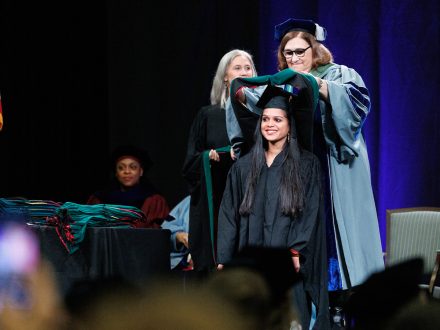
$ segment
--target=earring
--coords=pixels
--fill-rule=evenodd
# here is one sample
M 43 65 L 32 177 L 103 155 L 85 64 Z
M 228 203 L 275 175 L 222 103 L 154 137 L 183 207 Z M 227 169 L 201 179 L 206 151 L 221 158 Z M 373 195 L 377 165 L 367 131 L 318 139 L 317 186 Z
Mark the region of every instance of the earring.
M 290 133 L 288 133 L 287 136 L 287 143 L 290 143 Z

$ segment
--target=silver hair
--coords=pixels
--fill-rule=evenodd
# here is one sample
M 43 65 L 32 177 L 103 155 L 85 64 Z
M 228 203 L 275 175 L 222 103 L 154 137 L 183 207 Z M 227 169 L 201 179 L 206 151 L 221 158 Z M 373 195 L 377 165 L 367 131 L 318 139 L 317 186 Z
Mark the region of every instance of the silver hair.
M 234 49 L 225 54 L 221 59 L 218 65 L 216 73 L 213 80 L 210 96 L 211 105 L 219 105 L 223 108 L 225 108 L 226 101 L 229 95 L 229 91 L 225 84 L 224 79 L 229 66 L 233 59 L 239 56 L 243 56 L 248 59 L 251 65 L 253 72 L 253 76 L 257 75 L 256 69 L 251 54 L 243 50 L 238 49 Z

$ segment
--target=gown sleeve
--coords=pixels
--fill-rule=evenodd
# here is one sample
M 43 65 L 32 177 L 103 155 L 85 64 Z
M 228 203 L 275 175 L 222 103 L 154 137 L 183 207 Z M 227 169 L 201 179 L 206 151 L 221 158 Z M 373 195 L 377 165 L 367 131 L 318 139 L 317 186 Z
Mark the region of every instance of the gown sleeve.
M 92 195 L 88 198 L 88 199 L 86 204 L 91 205 L 100 204 L 102 203 L 100 199 L 96 196 L 94 194 Z
M 296 224 L 293 228 L 294 232 L 291 236 L 289 247 L 299 252 L 303 260 L 306 260 L 313 255 L 314 243 L 316 239 L 323 239 L 317 237 L 317 227 L 324 223 L 324 218 L 321 218 L 320 210 L 322 202 L 322 188 L 320 180 L 321 173 L 319 161 L 316 157 L 309 153 L 307 153 L 307 159 L 302 158 L 302 162 L 308 164 L 303 169 L 302 179 L 305 186 L 305 197 L 304 206 L 298 218 L 294 220 Z
M 206 132 L 205 128 L 206 126 L 206 118 L 204 109 L 202 108 L 197 114 L 191 126 L 187 146 L 187 152 L 183 167 L 183 176 L 189 187 L 190 195 L 200 186 L 200 181 L 202 170 L 202 157 L 205 150 Z
M 246 121 L 250 121 L 254 123 L 251 129 L 244 132 L 240 124 L 236 111 L 233 107 L 229 97 L 226 106 L 226 125 L 228 137 L 234 150 L 235 155 L 239 158 L 242 154 L 243 148 L 248 149 L 253 140 L 253 133 L 255 129 L 258 118 L 261 114 L 261 109 L 256 105 L 261 95 L 264 91 L 267 85 L 262 86 L 246 87 L 242 86 L 242 90 L 245 96 L 246 102 L 245 106 L 249 114 L 255 114 L 247 118 Z
M 159 228 L 164 220 L 169 214 L 170 210 L 168 205 L 164 197 L 158 194 L 155 194 L 147 198 L 146 198 L 141 208 L 141 209 L 145 214 L 148 226 L 152 228 Z
M 161 224 L 162 229 L 169 229 L 171 232 L 171 237 L 172 251 L 182 252 L 188 249 L 182 244 L 177 244 L 176 239 L 176 234 L 180 232 L 184 232 L 188 233 L 189 229 L 189 208 L 190 198 L 191 197 L 187 196 L 178 204 L 171 210 L 170 215 L 175 219 L 170 221 L 165 221 Z
M 330 329 L 328 308 L 327 271 L 326 241 L 324 208 L 322 196 L 320 167 L 318 158 L 313 156 L 307 172 L 302 176 L 306 183 L 305 198 L 305 206 L 302 212 L 301 219 L 303 223 L 302 230 L 298 235 L 301 239 L 297 240 L 293 245 L 300 253 L 301 268 L 300 269 L 304 282 L 304 290 L 311 299 L 316 308 L 315 324 L 314 329 Z
M 369 93 L 360 75 L 353 69 L 343 66 L 335 65 L 322 77 L 327 81 L 329 97 L 329 102 L 320 101 L 321 114 L 325 138 L 327 143 L 330 147 L 332 155 L 342 162 L 346 161 L 358 156 L 362 137 L 361 130 L 368 114 L 370 110 L 370 98 Z
M 238 212 L 242 198 L 242 190 L 240 173 L 238 163 L 234 163 L 228 174 L 226 185 L 220 207 L 219 211 L 218 222 L 217 256 L 217 262 L 223 264 L 229 262 L 232 258 L 236 250 L 239 242 L 239 223 L 240 217 Z
M 231 102 L 230 98 L 228 98 L 225 106 L 225 110 L 226 128 L 228 137 L 231 142 L 231 145 L 234 151 L 235 156 L 238 158 L 240 157 L 240 151 L 241 153 L 240 147 L 243 142 L 243 135 L 237 118 L 234 112 Z

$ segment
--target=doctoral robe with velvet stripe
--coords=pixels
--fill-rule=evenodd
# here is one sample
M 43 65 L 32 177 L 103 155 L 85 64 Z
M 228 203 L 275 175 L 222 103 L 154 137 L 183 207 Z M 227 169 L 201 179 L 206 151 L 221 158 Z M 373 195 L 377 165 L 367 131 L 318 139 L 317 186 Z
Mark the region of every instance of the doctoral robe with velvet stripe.
M 319 100 L 320 113 L 316 114 L 317 121 L 320 133 L 315 130 L 315 145 L 325 145 L 325 150 L 320 155 L 317 147 L 315 150 L 327 175 L 328 188 L 326 192 L 327 210 L 327 222 L 337 234 L 333 236 L 337 244 L 337 257 L 341 262 L 340 267 L 348 272 L 348 277 L 341 271 L 342 288 L 347 288 L 361 284 L 373 273 L 384 269 L 383 255 L 377 214 L 371 182 L 370 168 L 367 150 L 367 146 L 362 133 L 362 129 L 371 107 L 369 93 L 361 77 L 354 69 L 339 64 L 328 64 L 310 73 L 327 81 L 328 90 L 328 101 Z
M 319 100 L 319 105 L 314 115 L 313 151 L 320 159 L 325 178 L 324 183 L 324 196 L 327 227 L 329 290 L 345 289 L 361 284 L 373 273 L 384 269 L 383 255 L 375 203 L 372 189 L 367 147 L 361 131 L 371 107 L 369 93 L 361 77 L 355 70 L 342 65 L 332 63 L 311 71 L 311 74 L 326 80 L 328 87 L 328 101 Z M 233 102 L 229 102 L 226 110 L 228 119 L 227 126 L 230 141 L 242 141 L 245 132 L 241 130 L 240 117 L 234 118 L 235 110 Z M 245 88 L 246 100 L 246 108 L 250 112 L 259 114 L 260 109 L 255 105 L 266 86 L 262 85 L 255 88 Z M 291 68 L 282 71 L 291 72 Z
M 217 215 L 225 184 L 227 174 L 232 163 L 229 151 L 229 143 L 226 127 L 225 110 L 218 105 L 209 105 L 201 108 L 194 119 L 189 134 L 186 157 L 183 167 L 183 175 L 187 183 L 191 197 L 189 216 L 189 250 L 194 263 L 194 270 L 204 272 L 215 270 L 215 241 L 217 233 Z M 221 153 L 220 162 L 209 161 L 208 154 L 210 150 L 222 148 L 228 151 Z

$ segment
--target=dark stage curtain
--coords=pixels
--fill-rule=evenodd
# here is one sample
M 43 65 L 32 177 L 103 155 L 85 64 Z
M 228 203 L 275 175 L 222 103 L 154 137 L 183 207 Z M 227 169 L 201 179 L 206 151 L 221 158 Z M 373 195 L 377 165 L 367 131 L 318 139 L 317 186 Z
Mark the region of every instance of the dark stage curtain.
M 108 178 L 102 161 L 107 154 L 108 126 L 106 43 L 106 30 L 105 7 L 101 4 L 86 5 L 81 3 L 46 1 L 27 3 L 6 0 L 0 2 L 0 90 L 3 107 L 4 126 L 0 134 L 0 197 L 20 196 L 31 199 L 41 199 L 82 201 L 102 182 Z
M 334 54 L 336 62 L 355 68 L 362 75 L 370 91 L 373 107 L 364 128 L 369 151 L 373 183 L 384 244 L 386 209 L 416 206 L 440 206 L 440 131 L 437 127 L 440 115 L 435 106 L 437 91 L 440 87 L 439 73 L 440 33 L 439 19 L 440 5 L 437 0 L 367 1 L 222 1 L 158 2 L 155 10 L 149 1 L 84 1 L 66 2 L 44 1 L 24 7 L 14 0 L 3 0 L 0 4 L 0 85 L 5 123 L 0 135 L 0 197 L 21 196 L 29 198 L 82 202 L 94 191 L 102 187 L 110 177 L 107 156 L 112 148 L 121 143 L 135 143 L 148 149 L 155 163 L 149 175 L 172 206 L 187 194 L 181 171 L 190 124 L 200 107 L 209 103 L 209 93 L 214 72 L 221 56 L 232 48 L 242 48 L 253 53 L 260 74 L 271 74 L 276 71 L 275 58 L 276 45 L 273 39 L 273 26 L 290 17 L 312 18 L 328 29 L 327 45 Z
M 24 8 L 12 0 L 3 0 L 0 5 L 0 43 L 1 47 L 0 84 L 5 124 L 0 136 L 0 196 L 22 196 L 27 198 L 85 202 L 90 194 L 104 185 L 111 177 L 107 156 L 115 146 L 128 143 L 136 144 L 149 150 L 154 165 L 148 175 L 173 207 L 187 194 L 181 171 L 185 154 L 189 129 L 196 112 L 204 105 L 209 104 L 209 94 L 214 73 L 222 55 L 233 48 L 245 49 L 258 57 L 258 4 L 253 1 L 197 1 L 152 3 L 146 0 L 134 1 L 107 1 L 43 2 Z

